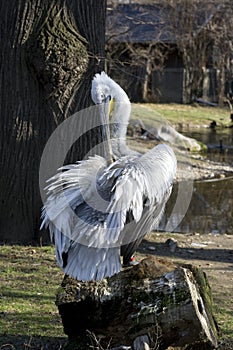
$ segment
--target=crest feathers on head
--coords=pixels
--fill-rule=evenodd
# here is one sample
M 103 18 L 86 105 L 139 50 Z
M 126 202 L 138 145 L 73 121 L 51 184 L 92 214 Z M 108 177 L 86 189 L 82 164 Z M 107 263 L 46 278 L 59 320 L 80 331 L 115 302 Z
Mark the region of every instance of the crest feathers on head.
M 100 73 L 96 73 L 93 79 L 93 82 L 100 84 L 102 83 L 106 84 L 106 82 L 112 82 L 112 79 L 103 71 L 99 74 Z

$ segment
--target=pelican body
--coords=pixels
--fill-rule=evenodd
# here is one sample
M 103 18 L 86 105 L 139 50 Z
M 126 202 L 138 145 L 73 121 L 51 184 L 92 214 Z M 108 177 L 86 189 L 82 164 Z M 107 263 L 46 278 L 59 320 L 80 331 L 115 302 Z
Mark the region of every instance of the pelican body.
M 100 280 L 118 273 L 121 269 L 120 255 L 129 258 L 133 253 L 145 235 L 157 226 L 163 214 L 166 203 L 171 193 L 172 187 L 176 172 L 176 158 L 171 147 L 165 144 L 159 144 L 143 155 L 133 151 L 126 146 L 126 132 L 131 110 L 130 102 L 127 95 L 123 89 L 103 72 L 94 76 L 91 93 L 94 103 L 103 105 L 102 121 L 105 126 L 106 145 L 108 157 L 97 155 L 86 160 L 62 167 L 55 176 L 50 179 L 47 188 L 48 197 L 42 211 L 42 226 L 49 227 L 50 235 L 56 246 L 56 257 L 59 265 L 66 274 L 83 281 Z M 108 119 L 111 112 L 111 124 Z

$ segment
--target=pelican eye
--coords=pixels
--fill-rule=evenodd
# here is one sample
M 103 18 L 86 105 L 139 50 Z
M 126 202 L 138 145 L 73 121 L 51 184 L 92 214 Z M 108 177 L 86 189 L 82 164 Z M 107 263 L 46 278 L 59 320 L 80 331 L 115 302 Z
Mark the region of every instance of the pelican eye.
M 107 96 L 103 94 L 102 96 L 101 94 L 102 103 L 110 103 L 112 98 L 111 99 L 111 95 L 107 95 Z

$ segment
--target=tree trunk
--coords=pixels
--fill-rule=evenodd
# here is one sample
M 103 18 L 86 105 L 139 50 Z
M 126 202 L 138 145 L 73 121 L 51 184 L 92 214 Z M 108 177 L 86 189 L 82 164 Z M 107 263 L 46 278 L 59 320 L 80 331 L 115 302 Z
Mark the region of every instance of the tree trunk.
M 151 79 L 152 69 L 151 64 L 152 64 L 150 55 L 150 51 L 146 60 L 146 67 L 144 79 L 142 88 L 143 92 L 142 94 L 143 98 L 143 102 L 148 102 L 149 100 L 149 80 Z
M 66 349 L 79 350 L 91 348 L 106 349 L 114 348 L 125 349 L 166 349 L 170 346 L 181 349 L 209 349 L 217 346 L 217 326 L 212 313 L 212 300 L 210 288 L 207 280 L 202 270 L 193 266 L 176 266 L 167 260 L 150 257 L 142 261 L 139 265 L 124 270 L 111 278 L 98 282 L 80 282 L 66 276 L 57 294 L 57 303 L 62 319 L 65 333 L 69 336 L 69 343 Z
M 0 130 L 0 152 L 1 156 L 0 201 L 0 241 L 17 242 L 28 242 L 38 239 L 39 234 L 41 201 L 39 191 L 38 178 L 40 159 L 46 142 L 53 131 L 63 120 L 78 110 L 87 107 L 91 104 L 90 95 L 91 80 L 95 72 L 100 71 L 103 67 L 105 28 L 105 13 L 106 1 L 99 0 L 59 1 L 33 0 L 13 0 L 0 3 L 1 49 L 1 65 L 0 76 L 1 82 L 0 99 L 1 107 Z M 79 142 L 79 151 L 75 160 L 81 159 L 87 150 L 88 142 Z
M 219 86 L 218 101 L 218 105 L 221 107 L 223 107 L 225 99 L 225 81 L 226 83 L 225 76 L 225 71 L 224 64 L 223 64 L 220 69 L 219 72 Z

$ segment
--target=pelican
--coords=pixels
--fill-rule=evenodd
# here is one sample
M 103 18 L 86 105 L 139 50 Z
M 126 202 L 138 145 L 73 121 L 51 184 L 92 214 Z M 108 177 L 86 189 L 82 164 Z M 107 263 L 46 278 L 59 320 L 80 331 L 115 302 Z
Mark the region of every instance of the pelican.
M 164 211 L 165 205 L 171 193 L 172 187 L 176 172 L 176 158 L 171 147 L 165 144 L 159 144 L 143 155 L 133 151 L 126 146 L 126 129 L 130 117 L 131 107 L 128 97 L 124 90 L 106 74 L 102 72 L 93 78 L 91 93 L 94 104 L 99 104 L 105 151 L 105 157 L 97 155 L 70 165 L 64 166 L 50 179 L 47 188 L 47 199 L 42 210 L 42 226 L 49 227 L 50 235 L 55 244 L 57 262 L 66 274 L 83 281 L 97 281 L 115 274 L 121 270 L 121 264 L 120 255 L 122 254 L 128 258 L 133 254 L 139 243 L 150 230 L 158 225 Z

